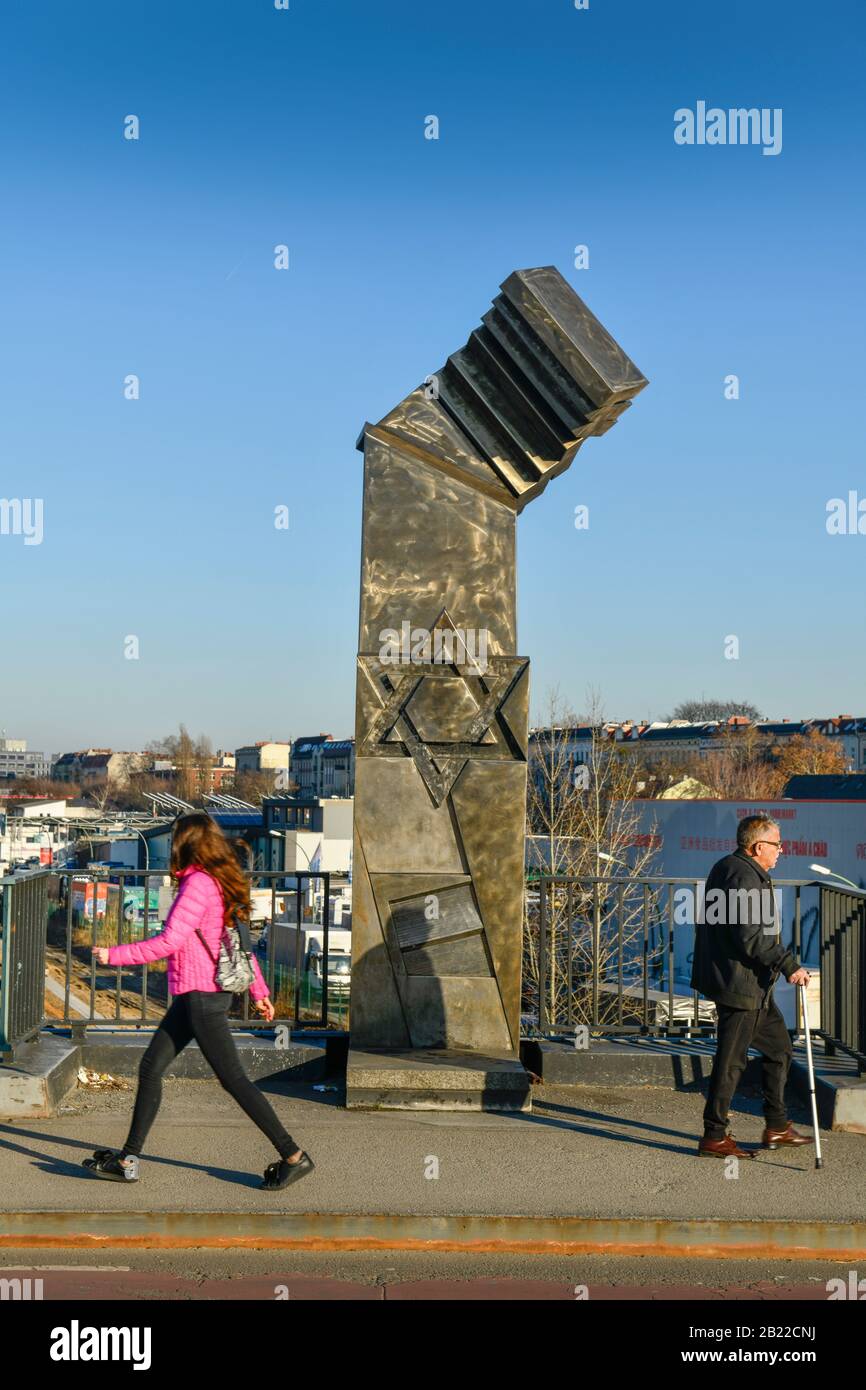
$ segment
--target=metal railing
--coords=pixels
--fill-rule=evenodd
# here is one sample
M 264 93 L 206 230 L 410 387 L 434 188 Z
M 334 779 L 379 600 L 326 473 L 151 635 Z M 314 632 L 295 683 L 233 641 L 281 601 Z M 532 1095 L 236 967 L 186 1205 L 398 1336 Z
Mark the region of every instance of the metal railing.
M 640 1034 L 677 1037 L 714 1033 L 714 1008 L 684 983 L 693 930 L 694 913 L 682 911 L 681 889 L 689 890 L 694 904 L 703 888 L 702 878 L 542 876 L 527 894 L 522 1005 L 524 1031 L 550 1037 L 573 1033 L 580 1024 L 605 1035 Z M 127 870 L 58 875 L 49 869 L 2 879 L 2 957 L 0 961 L 0 1059 L 7 1059 L 47 1022 L 70 1027 L 75 1037 L 96 1024 L 130 1029 L 158 1025 L 170 1002 L 163 962 L 125 968 L 94 965 L 92 947 L 144 939 L 163 926 L 152 900 L 167 877 L 166 870 Z M 348 992 L 331 988 L 329 980 L 329 874 L 255 871 L 249 876 L 254 887 L 269 886 L 271 898 L 263 972 L 275 1006 L 274 1024 L 251 1012 L 246 994 L 232 1027 L 266 1030 L 283 1021 L 297 1028 L 345 1028 Z M 793 908 L 788 904 L 792 950 L 798 959 L 819 961 L 821 990 L 820 1027 L 811 1030 L 824 1039 L 828 1054 L 841 1049 L 866 1069 L 866 894 L 806 880 L 774 879 L 776 888 L 794 890 Z M 322 929 L 321 973 L 314 983 L 303 959 L 304 933 L 295 929 L 293 961 L 280 948 L 277 934 L 300 923 Z M 304 912 L 305 884 L 322 882 L 323 922 L 314 924 Z M 49 916 L 53 955 L 58 981 L 46 968 L 46 926 Z M 800 991 L 795 991 L 796 1032 L 802 1028 Z M 57 900 L 58 885 L 66 879 L 66 900 Z M 114 975 L 110 985 L 99 983 L 103 971 Z M 278 887 L 288 876 L 296 880 L 295 888 Z M 46 1018 L 46 992 L 54 1004 Z
M 866 1069 L 866 893 L 841 890 L 834 887 L 820 885 L 821 942 L 821 1035 L 825 1040 L 827 1053 L 832 1056 L 837 1048 L 856 1059 L 861 1070 Z
M 614 1035 L 693 1036 L 715 1032 L 714 1007 L 688 984 L 695 908 L 704 885 L 703 878 L 541 875 L 528 898 L 524 942 L 524 1019 L 535 1019 L 540 1036 L 570 1035 L 582 1025 L 597 1033 Z M 829 1054 L 838 1046 L 866 1066 L 866 896 L 810 880 L 772 879 L 782 893 L 794 956 L 803 961 L 817 960 L 820 971 L 821 1005 L 820 1028 L 811 1020 L 813 1033 L 824 1038 Z M 794 991 L 795 1033 L 803 1031 L 800 990 Z M 784 898 L 792 890 L 793 904 Z
M 82 1039 L 88 1027 L 103 1025 L 124 1029 L 158 1026 L 171 1002 L 164 960 L 132 966 L 102 966 L 93 961 L 93 948 L 143 940 L 161 930 L 171 899 L 167 869 L 96 869 L 85 871 L 35 871 L 30 875 L 3 879 L 3 956 L 0 968 L 0 1043 L 9 1057 L 15 1045 L 47 1023 L 70 1028 L 74 1038 Z M 249 994 L 243 994 L 237 1014 L 230 1015 L 230 1026 L 245 1030 L 272 1030 L 278 1022 L 297 1028 L 345 1028 L 349 992 L 332 986 L 329 976 L 330 873 L 255 870 L 247 874 L 252 888 L 270 890 L 270 910 L 264 913 L 264 923 L 252 923 L 253 944 L 275 1008 L 275 1019 L 270 1024 L 250 1008 Z M 297 926 L 321 931 L 320 970 L 310 971 L 304 957 L 306 933 Z M 321 884 L 322 913 L 306 911 L 307 886 Z M 257 925 L 267 925 L 267 953 L 260 952 Z M 293 887 L 280 887 L 289 879 Z
M 709 1019 L 701 1011 L 699 995 L 691 990 L 691 1021 L 682 1019 L 684 991 L 676 986 L 676 934 L 675 891 L 683 887 L 697 896 L 701 879 L 541 876 L 538 881 L 537 911 L 527 913 L 525 948 L 537 937 L 536 970 L 530 964 L 524 1003 L 532 1010 L 531 981 L 537 980 L 535 1001 L 539 1033 L 547 1037 L 570 1033 L 580 1026 L 605 1034 L 665 1034 L 710 1031 Z
M 37 1034 L 43 1022 L 44 1003 L 45 951 L 48 893 L 47 874 L 37 872 L 26 876 L 10 876 L 0 879 L 2 895 L 2 952 L 0 959 L 0 1061 L 14 1058 L 16 1048 Z

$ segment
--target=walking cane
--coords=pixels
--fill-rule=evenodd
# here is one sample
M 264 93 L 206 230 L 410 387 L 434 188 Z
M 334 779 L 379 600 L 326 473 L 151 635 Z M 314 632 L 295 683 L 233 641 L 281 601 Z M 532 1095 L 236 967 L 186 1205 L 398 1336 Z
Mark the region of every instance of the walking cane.
M 812 1117 L 815 1141 L 815 1168 L 820 1170 L 823 1166 L 823 1159 L 821 1155 L 820 1140 L 816 1101 L 814 1069 L 807 1001 L 807 985 L 802 983 L 802 1001 L 807 1057 Z

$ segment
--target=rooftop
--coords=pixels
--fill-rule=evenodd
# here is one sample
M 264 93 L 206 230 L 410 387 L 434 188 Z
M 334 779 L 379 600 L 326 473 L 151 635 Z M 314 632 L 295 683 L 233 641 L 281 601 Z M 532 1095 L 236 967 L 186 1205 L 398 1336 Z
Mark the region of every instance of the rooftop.
M 786 798 L 802 800 L 845 800 L 866 801 L 866 774 L 800 774 L 789 779 L 782 794 Z

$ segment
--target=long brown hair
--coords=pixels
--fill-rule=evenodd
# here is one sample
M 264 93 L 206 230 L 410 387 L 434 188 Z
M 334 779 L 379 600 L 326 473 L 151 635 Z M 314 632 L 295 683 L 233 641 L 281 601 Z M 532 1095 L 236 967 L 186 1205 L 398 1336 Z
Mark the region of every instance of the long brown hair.
M 249 884 L 244 876 L 234 849 L 214 819 L 205 812 L 193 812 L 179 817 L 174 821 L 170 865 L 171 876 L 176 879 L 182 870 L 192 864 L 214 876 L 223 893 L 225 923 L 229 925 L 235 915 L 246 921 L 250 915 L 250 901 Z

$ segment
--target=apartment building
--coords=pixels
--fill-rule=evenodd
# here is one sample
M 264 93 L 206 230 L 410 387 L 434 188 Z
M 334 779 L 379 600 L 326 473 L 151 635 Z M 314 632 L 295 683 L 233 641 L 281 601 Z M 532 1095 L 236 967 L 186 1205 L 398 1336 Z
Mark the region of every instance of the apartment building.
M 355 744 L 353 739 L 335 741 L 330 733 L 296 739 L 292 750 L 291 777 L 297 788 L 297 794 L 304 798 L 350 797 L 354 795 L 355 755 Z
M 132 774 L 146 769 L 149 757 L 142 753 L 91 748 L 62 754 L 53 765 L 51 774 L 54 780 L 82 785 L 106 782 L 122 785 L 128 784 Z
M 260 741 L 237 749 L 234 754 L 234 766 L 237 773 L 252 772 L 272 772 L 275 786 L 285 786 L 289 778 L 289 772 L 292 754 L 292 741 Z
M 606 723 L 594 729 L 589 726 L 553 729 L 538 728 L 529 732 L 530 764 L 537 767 L 554 734 L 557 740 L 557 756 L 576 768 L 589 762 L 594 745 L 620 746 L 625 750 L 636 750 L 644 761 L 687 761 L 695 757 L 710 756 L 725 746 L 724 737 L 754 729 L 767 748 L 784 746 L 784 741 L 795 736 L 807 737 L 814 732 L 838 743 L 845 756 L 849 771 L 866 770 L 866 719 L 849 715 L 801 720 L 761 721 L 755 724 L 743 716 L 736 715 L 724 721 L 691 722 L 682 720 Z
M 41 752 L 28 750 L 26 740 L 4 738 L 0 739 L 0 778 L 46 778 L 50 776 L 51 760 L 49 756 Z

